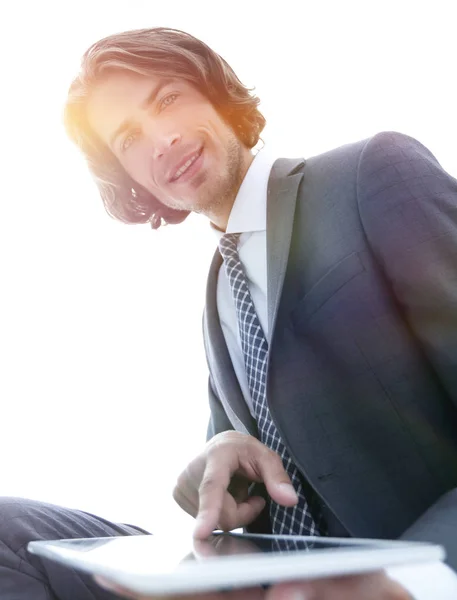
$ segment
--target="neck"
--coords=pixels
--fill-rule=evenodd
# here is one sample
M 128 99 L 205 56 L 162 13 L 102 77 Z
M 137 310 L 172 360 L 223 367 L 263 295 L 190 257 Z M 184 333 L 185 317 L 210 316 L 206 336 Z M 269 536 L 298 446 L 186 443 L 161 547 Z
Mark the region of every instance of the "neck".
M 250 150 L 245 156 L 245 160 L 242 162 L 237 184 L 232 188 L 231 192 L 224 201 L 218 206 L 218 210 L 211 215 L 207 215 L 214 226 L 221 231 L 225 232 L 226 231 L 229 218 L 240 187 L 254 158 L 254 156 Z

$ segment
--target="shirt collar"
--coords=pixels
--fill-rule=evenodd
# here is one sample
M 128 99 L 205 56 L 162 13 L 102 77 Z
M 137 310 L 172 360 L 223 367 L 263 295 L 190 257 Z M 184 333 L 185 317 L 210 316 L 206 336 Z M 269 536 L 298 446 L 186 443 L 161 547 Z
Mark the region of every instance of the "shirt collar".
M 255 156 L 246 174 L 235 199 L 229 218 L 226 231 L 228 233 L 242 233 L 266 230 L 266 215 L 267 193 L 268 181 L 272 167 L 277 157 L 263 148 Z M 224 233 L 212 226 L 219 239 Z

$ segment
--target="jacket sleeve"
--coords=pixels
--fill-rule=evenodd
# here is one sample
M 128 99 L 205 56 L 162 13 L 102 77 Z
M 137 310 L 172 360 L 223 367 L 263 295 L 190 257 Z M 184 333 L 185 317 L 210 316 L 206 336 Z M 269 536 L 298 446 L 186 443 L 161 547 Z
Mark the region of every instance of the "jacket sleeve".
M 410 137 L 395 133 L 381 133 L 371 139 L 362 151 L 357 178 L 359 210 L 368 241 L 389 282 L 390 287 L 414 335 L 447 392 L 457 407 L 457 180 L 446 173 L 432 154 L 421 144 Z
M 210 416 L 207 431 L 207 441 L 222 431 L 233 430 L 233 426 L 229 420 L 225 411 L 221 403 L 214 390 L 211 376 L 209 376 L 208 389 L 209 396 Z
M 414 139 L 398 133 L 382 133 L 370 139 L 361 154 L 357 178 L 357 191 L 360 214 L 368 241 L 410 329 L 448 396 L 457 408 L 457 180 L 446 172 L 427 148 Z M 430 540 L 446 545 L 449 565 L 457 570 L 457 490 L 450 490 L 402 535 L 404 539 Z
M 225 431 L 234 429 L 216 392 L 216 388 L 211 373 L 211 364 L 208 355 L 208 334 L 206 328 L 206 308 L 202 320 L 202 331 L 205 353 L 209 372 L 208 383 L 208 394 L 210 413 L 206 439 L 208 441 L 217 434 Z

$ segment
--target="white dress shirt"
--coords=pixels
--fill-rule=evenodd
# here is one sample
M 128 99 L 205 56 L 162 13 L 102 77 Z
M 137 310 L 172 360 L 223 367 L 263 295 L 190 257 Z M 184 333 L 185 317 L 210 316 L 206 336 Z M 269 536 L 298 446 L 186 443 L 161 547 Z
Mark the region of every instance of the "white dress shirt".
M 256 154 L 241 185 L 233 206 L 227 226 L 226 233 L 241 233 L 238 243 L 239 256 L 245 270 L 248 285 L 257 314 L 265 335 L 268 341 L 267 284 L 266 238 L 266 202 L 268 181 L 271 169 L 277 157 L 270 154 L 264 148 Z M 235 306 L 233 301 L 229 282 L 223 266 L 219 272 L 217 287 L 217 305 L 221 326 L 233 366 L 245 400 L 254 416 L 251 395 L 248 386 Z M 219 238 L 224 234 L 214 228 L 216 234 Z
M 278 158 L 263 148 L 254 158 L 239 190 L 229 217 L 226 233 L 241 233 L 238 244 L 239 256 L 245 270 L 249 289 L 260 322 L 267 340 L 269 340 L 267 298 L 266 214 L 267 194 L 268 181 L 273 163 Z M 415 600 L 449 600 L 457 598 L 457 574 L 441 562 L 388 569 L 388 574 L 406 588 Z M 217 286 L 217 305 L 220 322 L 231 360 L 245 400 L 254 417 L 251 395 L 248 386 L 235 306 L 232 297 L 229 281 L 223 265 L 219 271 Z M 219 239 L 224 234 L 213 227 Z

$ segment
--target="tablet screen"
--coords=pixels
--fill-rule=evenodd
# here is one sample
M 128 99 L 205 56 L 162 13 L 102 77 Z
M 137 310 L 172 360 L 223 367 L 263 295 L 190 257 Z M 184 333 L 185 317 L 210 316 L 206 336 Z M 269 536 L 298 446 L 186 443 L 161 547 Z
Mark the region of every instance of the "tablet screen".
M 47 543 L 48 547 L 52 545 L 62 554 L 77 553 L 84 562 L 108 564 L 112 567 L 139 573 L 143 572 L 156 573 L 172 572 L 179 568 L 185 567 L 185 563 L 231 556 L 250 555 L 257 555 L 261 553 L 292 553 L 300 551 L 311 551 L 359 547 L 360 545 L 349 540 L 334 540 L 323 538 L 294 538 L 290 536 L 268 536 L 264 537 L 222 533 L 213 535 L 206 540 L 193 540 L 179 535 L 139 536 L 55 541 Z M 376 548 L 376 544 L 367 542 L 364 546 L 365 549 Z
M 444 556 L 443 548 L 427 544 L 383 541 L 284 536 L 273 536 L 215 533 L 207 541 L 195 540 L 179 531 L 166 535 L 144 535 L 108 538 L 30 542 L 27 549 L 44 557 L 90 573 L 102 575 L 127 588 L 147 596 L 185 593 L 246 587 L 278 581 L 358 573 L 382 569 L 393 565 L 428 560 L 441 560 Z

